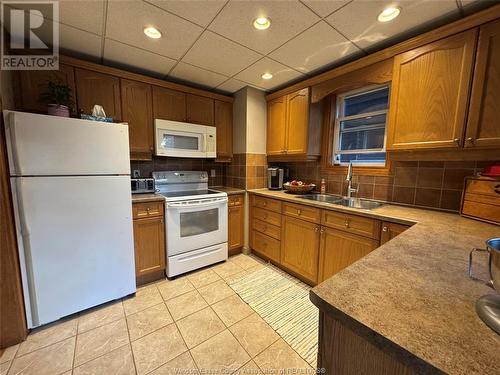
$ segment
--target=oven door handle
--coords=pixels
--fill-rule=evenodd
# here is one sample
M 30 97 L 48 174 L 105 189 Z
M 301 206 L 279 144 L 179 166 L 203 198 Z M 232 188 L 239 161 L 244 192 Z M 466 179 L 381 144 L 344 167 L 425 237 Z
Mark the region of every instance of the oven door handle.
M 196 203 L 191 203 L 189 204 L 178 202 L 167 203 L 167 208 L 195 208 L 208 206 L 212 206 L 216 204 L 227 202 L 228 198 L 218 198 L 208 201 L 200 201 Z

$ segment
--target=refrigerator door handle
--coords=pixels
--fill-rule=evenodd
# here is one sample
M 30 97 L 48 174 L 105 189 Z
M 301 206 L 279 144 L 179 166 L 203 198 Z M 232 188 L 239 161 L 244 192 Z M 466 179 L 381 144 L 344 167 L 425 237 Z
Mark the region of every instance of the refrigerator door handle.
M 16 120 L 15 113 L 10 112 L 8 120 L 5 125 L 7 131 L 9 135 L 7 138 L 8 144 L 10 147 L 12 159 L 12 165 L 13 169 L 11 172 L 12 175 L 19 175 L 21 174 L 19 166 L 19 155 L 17 147 L 16 130 Z
M 39 318 L 37 306 L 37 302 L 36 289 L 33 283 L 34 279 L 33 261 L 32 261 L 30 237 L 30 229 L 25 214 L 25 210 L 23 196 L 22 178 L 15 178 L 15 191 L 19 224 L 19 229 L 22 239 L 22 246 L 24 257 L 24 265 L 27 276 L 27 280 L 28 290 L 24 292 L 29 294 L 29 305 L 25 307 L 30 309 L 29 315 L 27 311 L 27 319 L 31 318 L 31 326 L 37 326 L 39 323 Z

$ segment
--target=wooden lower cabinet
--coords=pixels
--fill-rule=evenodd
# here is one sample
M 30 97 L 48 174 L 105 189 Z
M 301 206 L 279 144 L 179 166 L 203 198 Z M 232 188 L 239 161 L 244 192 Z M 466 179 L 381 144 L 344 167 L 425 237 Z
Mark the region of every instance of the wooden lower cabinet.
M 313 284 L 317 284 L 318 272 L 318 260 L 320 237 L 320 226 L 310 222 L 284 215 L 282 219 L 282 230 L 281 253 L 280 261 L 281 265 L 296 273 L 306 279 Z
M 235 195 L 229 197 L 228 208 L 228 250 L 230 255 L 232 255 L 241 252 L 241 248 L 243 247 L 244 243 L 244 195 Z
M 377 239 L 376 240 L 334 229 L 323 227 L 321 230 L 321 242 L 319 258 L 319 282 L 322 282 L 368 254 L 380 245 Z
M 135 260 L 136 281 L 138 285 L 157 279 L 164 277 L 166 265 L 165 228 L 163 212 L 156 214 L 150 214 L 145 217 L 137 218 L 133 220 Z M 140 206 L 149 205 L 145 203 L 136 203 L 134 206 L 134 212 L 147 211 Z
M 410 227 L 410 226 L 402 224 L 393 223 L 384 221 L 382 224 L 381 234 L 380 239 L 380 245 L 381 245 L 387 242 L 403 232 Z
M 251 236 L 252 248 L 258 255 L 262 255 L 266 258 L 279 264 L 280 262 L 280 241 L 273 238 L 256 230 L 252 230 Z

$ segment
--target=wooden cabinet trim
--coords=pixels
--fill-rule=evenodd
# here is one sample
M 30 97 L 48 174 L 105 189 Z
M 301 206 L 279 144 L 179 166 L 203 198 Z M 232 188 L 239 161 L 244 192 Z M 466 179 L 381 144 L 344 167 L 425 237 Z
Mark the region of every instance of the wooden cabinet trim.
M 348 214 L 329 210 L 323 210 L 321 223 L 325 226 L 335 229 L 367 237 L 378 240 L 380 235 L 380 227 L 381 223 L 380 220 L 370 218 L 361 216 Z
M 133 219 L 137 219 L 151 217 L 160 216 L 164 216 L 164 202 L 144 202 L 142 203 L 133 203 L 132 207 L 133 209 Z
M 253 210 L 253 217 L 256 219 L 260 220 L 269 224 L 276 225 L 278 226 L 281 225 L 281 214 L 278 212 L 266 210 L 258 207 L 254 207 Z
M 280 200 L 262 197 L 260 196 L 254 196 L 253 203 L 254 207 L 259 207 L 264 209 L 281 213 L 282 203 Z
M 230 96 L 223 95 L 203 90 L 198 89 L 183 85 L 135 73 L 129 72 L 124 70 L 98 64 L 63 55 L 60 55 L 60 59 L 61 63 L 76 67 L 111 75 L 118 77 L 142 82 L 156 86 L 183 92 L 211 98 L 232 103 L 234 99 Z

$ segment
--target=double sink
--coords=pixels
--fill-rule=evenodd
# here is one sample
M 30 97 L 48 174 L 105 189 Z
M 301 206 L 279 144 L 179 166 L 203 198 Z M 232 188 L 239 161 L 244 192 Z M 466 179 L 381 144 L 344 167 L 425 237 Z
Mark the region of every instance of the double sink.
M 366 199 L 358 198 L 352 198 L 335 195 L 323 194 L 307 194 L 300 196 L 300 198 L 310 200 L 347 207 L 367 210 L 371 210 L 378 207 L 382 206 L 383 204 L 379 202 Z

